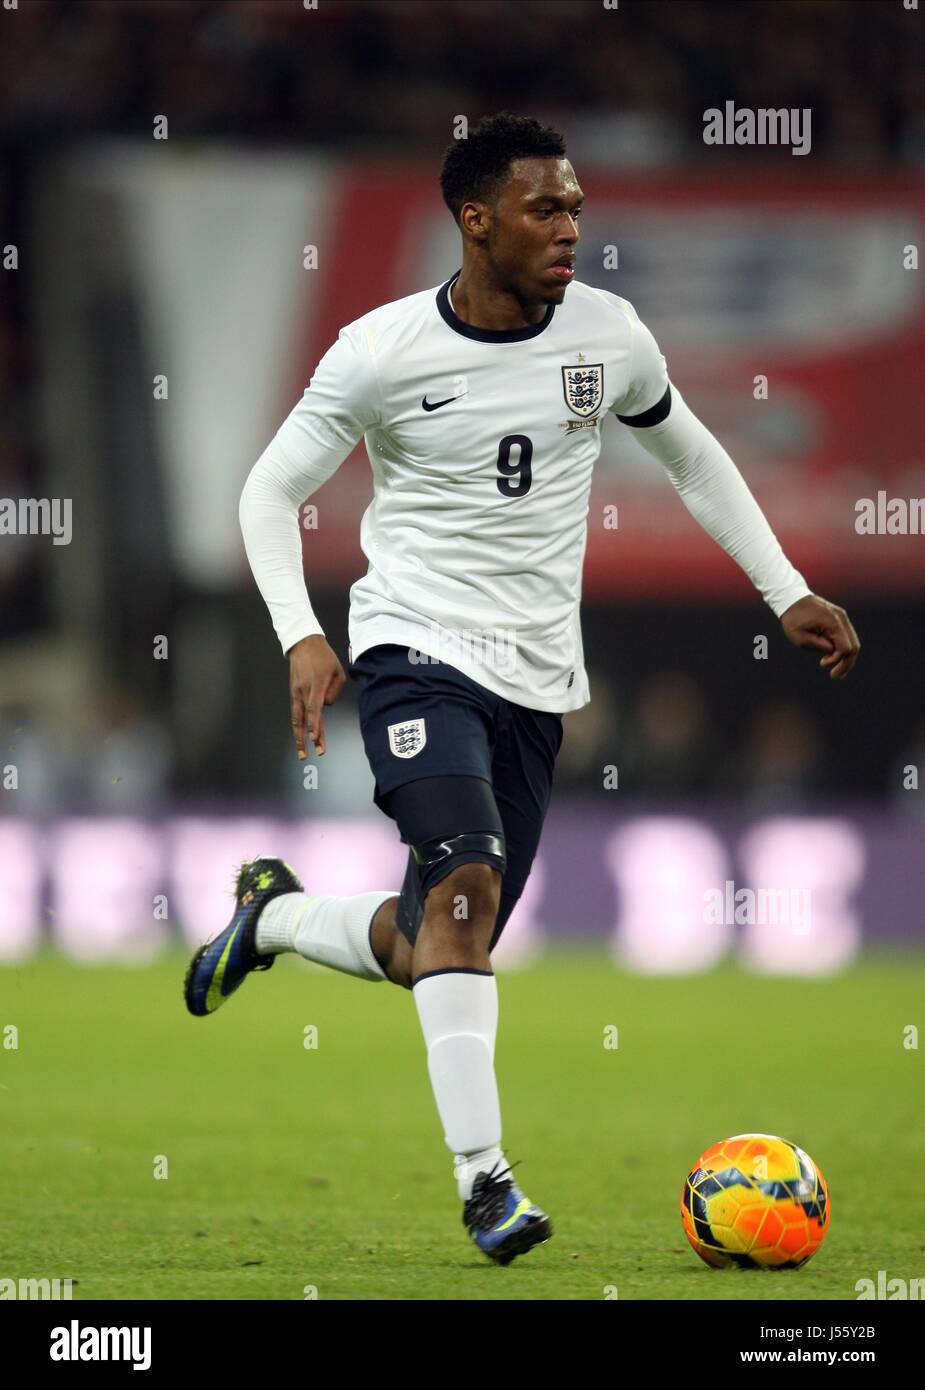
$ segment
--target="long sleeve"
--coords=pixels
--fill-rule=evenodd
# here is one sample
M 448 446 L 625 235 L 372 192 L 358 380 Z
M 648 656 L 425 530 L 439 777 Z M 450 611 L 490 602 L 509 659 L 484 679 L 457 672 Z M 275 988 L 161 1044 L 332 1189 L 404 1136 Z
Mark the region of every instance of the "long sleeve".
M 356 329 L 344 330 L 322 359 L 306 391 L 250 471 L 240 498 L 239 517 L 247 557 L 260 591 L 266 603 L 284 654 L 301 638 L 323 632 L 310 603 L 304 576 L 299 511 L 301 504 L 334 473 L 365 432 L 381 418 L 381 396 L 370 339 Z
M 679 391 L 669 383 L 666 363 L 650 330 L 639 319 L 631 305 L 623 302 L 633 328 L 633 355 L 627 393 L 611 408 L 652 456 L 660 461 L 690 514 L 745 571 L 778 618 L 794 603 L 812 592 L 801 575 L 787 560 L 768 522 L 731 457 L 685 403 Z
M 763 513 L 731 457 L 685 403 L 677 389 L 671 385 L 668 414 L 656 424 L 633 428 L 634 437 L 664 466 L 671 481 L 691 515 L 745 571 L 778 618 L 794 603 L 812 592 L 801 575 L 787 559 Z M 621 418 L 632 427 L 631 419 Z

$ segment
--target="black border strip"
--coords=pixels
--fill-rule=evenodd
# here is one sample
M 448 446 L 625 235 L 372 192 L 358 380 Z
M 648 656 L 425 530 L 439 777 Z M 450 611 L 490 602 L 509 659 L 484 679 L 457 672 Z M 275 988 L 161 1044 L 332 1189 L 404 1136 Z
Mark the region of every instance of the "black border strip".
M 662 422 L 669 415 L 671 404 L 671 389 L 669 383 L 662 398 L 656 405 L 636 416 L 629 416 L 617 415 L 618 419 L 623 423 L 634 428 L 645 428 L 654 426 Z
M 462 271 L 458 270 L 439 290 L 436 301 L 439 313 L 448 326 L 462 336 L 484 343 L 505 343 L 525 341 L 534 338 L 544 331 L 551 321 L 554 313 L 555 304 L 548 305 L 546 315 L 539 323 L 519 329 L 507 330 L 492 330 L 473 326 L 460 319 L 452 308 L 449 297 L 449 290 Z

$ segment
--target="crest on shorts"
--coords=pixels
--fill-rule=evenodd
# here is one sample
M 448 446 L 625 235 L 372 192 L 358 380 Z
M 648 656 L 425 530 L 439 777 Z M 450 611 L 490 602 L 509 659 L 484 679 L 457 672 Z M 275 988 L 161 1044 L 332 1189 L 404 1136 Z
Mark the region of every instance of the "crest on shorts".
M 564 396 L 569 409 L 583 418 L 587 418 L 597 413 L 603 402 L 603 363 L 584 366 L 562 366 Z
M 421 718 L 387 726 L 390 750 L 396 756 L 402 758 L 410 758 L 416 755 L 425 746 L 426 740 L 425 720 Z

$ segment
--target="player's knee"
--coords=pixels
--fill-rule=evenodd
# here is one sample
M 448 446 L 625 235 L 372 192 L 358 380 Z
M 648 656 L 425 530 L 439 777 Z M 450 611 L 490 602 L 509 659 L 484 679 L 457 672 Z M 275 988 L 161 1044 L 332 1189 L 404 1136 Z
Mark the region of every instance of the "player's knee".
M 428 903 L 453 922 L 476 924 L 494 923 L 499 907 L 502 877 L 500 871 L 487 863 L 475 862 L 457 865 L 437 883 L 428 896 Z

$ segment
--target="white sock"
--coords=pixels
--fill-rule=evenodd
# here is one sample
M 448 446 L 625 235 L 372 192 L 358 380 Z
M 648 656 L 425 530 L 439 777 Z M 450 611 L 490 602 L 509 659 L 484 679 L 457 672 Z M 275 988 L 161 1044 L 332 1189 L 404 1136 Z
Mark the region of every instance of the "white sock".
M 275 954 L 293 950 L 307 959 L 357 977 L 377 982 L 387 979 L 373 952 L 369 938 L 371 923 L 379 907 L 388 899 L 397 896 L 395 890 L 378 890 L 346 898 L 298 893 L 282 894 L 270 900 L 258 918 L 254 948 L 261 954 Z
M 412 989 L 428 1053 L 428 1069 L 447 1145 L 455 1157 L 454 1173 L 461 1199 L 468 1200 L 477 1173 L 498 1164 L 498 1172 L 507 1167 L 502 1150 L 500 1107 L 494 1068 L 494 1055 L 498 1016 L 497 984 L 494 975 L 452 970 L 424 976 Z

